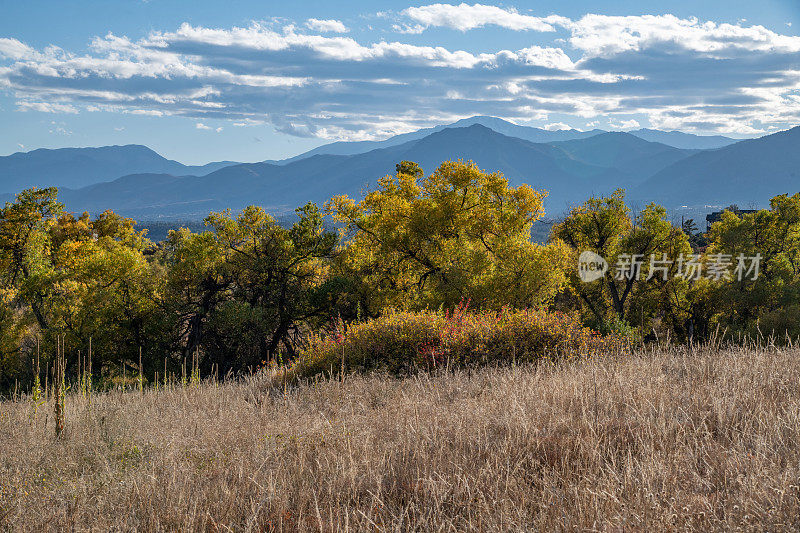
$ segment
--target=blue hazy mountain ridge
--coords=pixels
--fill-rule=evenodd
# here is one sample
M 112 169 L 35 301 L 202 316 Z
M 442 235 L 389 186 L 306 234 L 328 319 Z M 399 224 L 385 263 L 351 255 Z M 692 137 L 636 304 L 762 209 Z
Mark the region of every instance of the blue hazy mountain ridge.
M 271 160 L 267 162 L 278 164 L 286 164 L 315 155 L 325 154 L 338 155 L 354 155 L 372 150 L 399 145 L 412 140 L 416 140 L 447 128 L 460 128 L 477 124 L 482 125 L 502 134 L 538 143 L 565 141 L 590 137 L 607 132 L 600 129 L 584 131 L 572 129 L 551 130 L 514 124 L 499 118 L 488 116 L 473 116 L 451 124 L 422 129 L 409 133 L 397 135 L 381 141 L 373 141 L 335 142 L 323 145 L 293 157 L 281 160 Z M 661 143 L 678 148 L 691 149 L 702 149 L 717 148 L 736 142 L 736 140 L 721 136 L 703 136 L 675 131 L 667 132 L 649 129 L 642 129 L 627 132 L 644 140 Z
M 138 174 L 75 190 L 61 190 L 61 197 L 70 210 L 96 212 L 110 208 L 129 216 L 145 219 L 164 217 L 202 217 L 211 210 L 230 208 L 235 210 L 255 203 L 276 214 L 287 213 L 311 200 L 321 204 L 334 195 L 345 194 L 358 198 L 374 185 L 377 178 L 393 172 L 396 163 L 402 160 L 414 160 L 430 173 L 444 160 L 472 160 L 482 169 L 502 172 L 513 185 L 528 184 L 537 189 L 550 192 L 545 207 L 554 214 L 592 194 L 604 194 L 620 186 L 633 188 L 648 177 L 643 168 L 652 173 L 680 158 L 690 156 L 696 152 L 644 141 L 626 133 L 609 133 L 558 143 L 537 143 L 501 134 L 484 126 L 476 124 L 468 127 L 443 129 L 416 140 L 355 155 L 318 154 L 286 164 L 267 162 L 229 166 L 203 176 L 176 177 L 168 174 Z
M 185 165 L 166 158 L 145 146 L 136 145 L 83 148 L 40 149 L 0 157 L 0 193 L 14 193 L 32 186 L 43 187 L 78 188 L 132 174 L 161 174 L 201 176 L 238 163 L 230 161 L 215 162 L 200 166 Z M 355 155 L 378 149 L 402 145 L 448 128 L 459 128 L 479 124 L 505 135 L 537 143 L 547 143 L 582 139 L 606 133 L 602 130 L 581 131 L 572 129 L 552 130 L 518 125 L 495 117 L 475 116 L 454 123 L 394 136 L 381 141 L 343 142 L 330 143 L 288 159 L 264 162 L 284 165 L 319 154 L 344 155 Z M 719 136 L 705 137 L 678 132 L 661 132 L 654 130 L 637 130 L 630 134 L 682 148 L 716 148 L 734 140 Z
M 793 194 L 800 191 L 800 126 L 790 129 L 755 139 L 744 140 L 722 148 L 699 152 L 663 168 L 631 190 L 631 197 L 647 201 L 656 201 L 669 207 L 683 205 L 726 205 L 734 203 L 744 206 L 767 207 L 770 198 L 779 194 Z
M 228 161 L 215 162 L 200 166 L 190 166 L 165 158 L 146 146 L 136 145 L 124 145 L 86 148 L 39 149 L 27 152 L 20 152 L 0 157 L 0 193 L 15 193 L 26 188 L 55 186 L 59 187 L 78 188 L 101 182 L 109 181 L 129 174 L 150 173 L 163 173 L 177 175 L 203 175 L 237 163 Z
M 377 149 L 392 147 L 411 141 L 421 139 L 431 134 L 450 128 L 461 128 L 479 124 L 502 134 L 534 142 L 547 142 L 588 137 L 604 131 L 598 129 L 587 131 L 573 130 L 556 130 L 552 131 L 538 128 L 517 125 L 499 118 L 486 116 L 474 116 L 446 125 L 442 125 L 393 136 L 387 139 L 379 141 L 371 141 L 335 142 L 323 145 L 301 154 L 284 160 L 274 160 L 269 162 L 279 164 L 286 164 L 315 155 L 327 154 L 336 155 L 353 155 Z
M 662 143 L 647 141 L 632 132 L 595 132 L 579 138 L 533 142 L 476 123 L 465 127 L 438 128 L 421 137 L 355 154 L 315 154 L 290 161 L 243 164 L 219 162 L 199 167 L 189 167 L 162 157 L 146 147 L 135 146 L 32 151 L 35 157 L 21 158 L 19 153 L 0 159 L 3 164 L 12 159 L 20 175 L 29 180 L 44 168 L 49 176 L 29 185 L 60 184 L 60 197 L 70 211 L 97 213 L 109 208 L 142 220 L 177 219 L 200 219 L 211 211 L 257 204 L 278 215 L 292 212 L 294 208 L 312 200 L 320 205 L 332 196 L 343 193 L 359 199 L 383 175 L 393 173 L 395 164 L 402 160 L 416 161 L 429 173 L 445 160 L 473 160 L 481 169 L 503 172 L 514 186 L 524 183 L 550 193 L 546 201 L 547 216 L 555 216 L 593 194 L 605 194 L 620 186 L 627 189 L 629 199 L 638 202 L 656 201 L 668 207 L 735 204 L 765 206 L 773 195 L 800 191 L 800 128 L 707 150 L 679 148 Z M 519 126 L 492 117 L 472 117 L 517 134 L 569 134 Z M 81 171 L 87 168 L 120 173 L 122 177 L 82 186 L 92 178 Z M 124 164 L 114 157 L 118 152 L 127 155 Z M 0 201 L 13 199 L 11 192 L 0 195 Z M 1 181 L 2 189 L 22 190 Z M 21 161 L 35 161 L 31 168 L 25 168 Z M 75 154 L 90 154 L 89 162 Z M 0 166 L 4 173 L 14 165 Z
M 723 136 L 718 135 L 708 136 L 704 136 L 686 133 L 678 131 L 664 131 L 644 128 L 627 132 L 646 141 L 657 142 L 678 148 L 689 149 L 714 149 L 724 147 L 739 141 L 738 140 Z
M 612 169 L 621 173 L 618 183 L 619 187 L 626 188 L 637 185 L 656 172 L 701 150 L 681 149 L 656 142 L 646 141 L 630 133 L 616 132 L 608 132 L 583 139 L 550 143 L 554 146 L 561 148 L 576 159 L 599 167 Z

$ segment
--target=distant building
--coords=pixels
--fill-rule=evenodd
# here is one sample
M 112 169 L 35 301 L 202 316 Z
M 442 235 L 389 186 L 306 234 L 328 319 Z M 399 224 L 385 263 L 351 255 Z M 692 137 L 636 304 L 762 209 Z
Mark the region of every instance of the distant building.
M 722 215 L 726 211 L 732 211 L 735 215 L 740 216 L 744 214 L 748 214 L 757 212 L 759 210 L 753 209 L 740 209 L 736 206 L 732 206 L 721 211 L 716 211 L 706 215 L 706 221 L 707 225 L 706 230 L 707 232 L 709 230 L 712 224 L 720 220 Z

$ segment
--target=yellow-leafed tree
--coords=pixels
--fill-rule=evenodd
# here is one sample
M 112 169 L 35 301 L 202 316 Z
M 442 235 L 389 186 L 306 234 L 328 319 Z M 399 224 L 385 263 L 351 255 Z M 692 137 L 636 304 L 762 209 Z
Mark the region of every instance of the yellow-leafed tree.
M 471 299 L 473 306 L 488 308 L 537 306 L 549 302 L 565 283 L 564 267 L 568 252 L 564 244 L 539 245 L 531 241 L 531 224 L 543 215 L 543 201 L 546 195 L 527 186 L 511 187 L 501 173 L 487 173 L 470 162 L 445 162 L 426 178 L 418 164 L 404 161 L 396 166 L 396 174 L 379 179 L 378 187 L 359 202 L 345 196 L 337 196 L 326 204 L 326 210 L 342 228 L 344 243 L 338 266 L 357 283 L 361 303 L 372 316 L 387 308 L 419 309 L 428 307 L 455 306 L 463 299 Z

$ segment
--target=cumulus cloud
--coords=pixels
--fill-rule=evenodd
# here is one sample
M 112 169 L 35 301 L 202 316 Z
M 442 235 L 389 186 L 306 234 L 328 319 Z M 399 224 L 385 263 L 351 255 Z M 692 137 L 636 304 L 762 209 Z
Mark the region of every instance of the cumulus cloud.
M 568 130 L 572 129 L 568 124 L 561 122 L 555 122 L 557 123 L 552 123 L 544 125 L 544 129 L 550 131 L 555 131 Z
M 570 19 L 553 15 L 545 17 L 539 17 L 521 14 L 512 8 L 505 9 L 497 6 L 477 4 L 471 5 L 464 3 L 454 5 L 437 3 L 418 7 L 410 7 L 402 11 L 403 14 L 417 23 L 414 27 L 418 32 L 432 26 L 439 27 L 446 27 L 462 31 L 466 31 L 489 25 L 494 25 L 517 31 L 528 31 L 550 32 L 555 31 L 554 24 L 558 23 L 563 24 Z
M 640 127 L 640 123 L 635 119 L 616 121 L 612 119 L 609 122 L 611 127 L 619 129 L 631 129 Z
M 623 52 L 638 51 L 658 47 L 668 53 L 684 50 L 719 58 L 739 56 L 742 52 L 785 53 L 797 53 L 800 49 L 800 37 L 781 35 L 760 25 L 746 26 L 708 21 L 703 22 L 696 18 L 681 19 L 673 15 L 612 16 L 589 14 L 577 21 L 564 24 L 573 33 L 569 41 L 571 45 L 591 56 L 612 56 Z
M 347 33 L 349 30 L 341 21 L 333 19 L 322 19 L 310 18 L 305 22 L 305 26 L 309 29 L 319 32 L 343 33 Z
M 800 38 L 781 34 L 760 26 L 729 25 L 665 15 L 622 17 L 587 15 L 575 21 L 555 15 L 539 17 L 496 6 L 432 4 L 403 10 L 400 20 L 381 19 L 424 29 L 433 26 L 467 30 L 490 24 L 517 31 L 559 32 L 565 39 L 519 49 L 451 49 L 416 36 L 413 44 L 399 40 L 371 40 L 344 35 L 323 35 L 322 27 L 300 31 L 292 23 L 253 23 L 245 27 L 215 28 L 185 24 L 171 30 L 155 31 L 137 40 L 111 34 L 95 37 L 84 53 L 52 47 L 37 49 L 16 39 L 0 38 L 0 90 L 11 96 L 20 111 L 56 113 L 111 112 L 153 116 L 187 117 L 200 129 L 213 129 L 206 124 L 224 121 L 238 127 L 269 124 L 291 135 L 356 140 L 382 137 L 480 114 L 556 128 L 558 121 L 547 124 L 549 115 L 571 116 L 589 124 L 612 118 L 620 128 L 638 127 L 641 116 L 653 127 L 707 132 L 756 133 L 800 123 Z

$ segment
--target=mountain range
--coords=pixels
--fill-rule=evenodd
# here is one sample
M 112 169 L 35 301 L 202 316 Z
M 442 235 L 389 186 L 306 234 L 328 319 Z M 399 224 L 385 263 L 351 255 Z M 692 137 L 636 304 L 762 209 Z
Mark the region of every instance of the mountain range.
M 397 135 L 382 141 L 334 142 L 316 148 L 294 157 L 278 161 L 267 161 L 276 164 L 285 164 L 317 154 L 352 155 L 366 152 L 371 150 L 396 146 L 412 140 L 417 140 L 447 128 L 461 128 L 478 124 L 508 136 L 515 137 L 537 143 L 545 143 L 586 138 L 607 132 L 599 129 L 585 131 L 569 129 L 550 130 L 518 125 L 495 117 L 485 116 L 475 116 L 460 120 L 451 124 L 422 129 L 414 132 Z M 719 148 L 736 142 L 737 140 L 721 136 L 703 136 L 674 131 L 663 131 L 648 129 L 631 130 L 629 133 L 644 140 L 666 144 L 677 148 L 696 149 L 704 149 Z
M 756 139 L 744 140 L 716 150 L 701 151 L 660 170 L 644 181 L 631 193 L 634 197 L 655 199 L 666 205 L 696 205 L 701 203 L 732 204 L 765 206 L 770 198 L 778 194 L 792 194 L 800 192 L 800 126 Z
M 0 193 L 16 192 L 34 186 L 40 187 L 51 186 L 77 188 L 135 173 L 148 172 L 166 173 L 178 175 L 204 175 L 213 171 L 237 163 L 228 161 L 208 163 L 202 166 L 187 166 L 176 161 L 167 159 L 145 146 L 136 145 L 88 148 L 39 149 L 27 152 L 20 152 L 0 157 Z
M 294 208 L 311 200 L 320 204 L 337 193 L 360 197 L 401 160 L 413 160 L 429 172 L 445 160 L 471 160 L 484 170 L 503 172 L 513 186 L 525 183 L 550 193 L 545 203 L 548 215 L 556 215 L 593 194 L 605 194 L 620 186 L 627 189 L 629 198 L 638 202 L 656 201 L 668 206 L 740 203 L 765 205 L 772 195 L 800 191 L 800 128 L 743 141 L 718 136 L 704 137 L 684 133 L 649 130 L 619 132 L 564 130 L 553 131 L 516 125 L 493 117 L 475 117 L 452 124 L 401 135 L 382 141 L 331 143 L 286 160 L 242 164 L 223 161 L 193 168 L 164 158 L 146 147 L 133 145 L 87 149 L 40 150 L 0 158 L 0 190 L 10 193 L 29 186 L 60 186 L 60 198 L 71 211 L 99 212 L 108 208 L 145 221 L 165 218 L 200 219 L 211 210 L 238 209 L 250 204 L 259 204 L 275 214 L 291 213 Z

